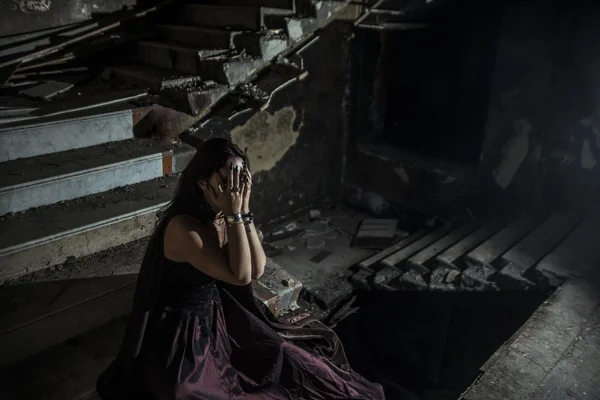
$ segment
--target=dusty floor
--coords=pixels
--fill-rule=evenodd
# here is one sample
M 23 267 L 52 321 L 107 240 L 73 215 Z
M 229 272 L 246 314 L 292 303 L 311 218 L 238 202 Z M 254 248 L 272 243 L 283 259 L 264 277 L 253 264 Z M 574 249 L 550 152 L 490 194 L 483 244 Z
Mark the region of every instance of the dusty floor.
M 372 254 L 374 250 L 352 249 L 349 244 L 358 225 L 365 215 L 353 210 L 341 209 L 322 210 L 322 215 L 313 221 L 306 214 L 265 230 L 266 246 L 269 256 L 304 283 L 304 302 L 316 315 L 326 318 L 330 311 L 344 306 L 349 298 L 354 298 L 351 314 L 335 326 L 354 368 L 369 378 L 380 382 L 385 386 L 389 399 L 434 400 L 457 399 L 463 393 L 464 399 L 599 399 L 600 298 L 598 294 L 600 253 L 592 238 L 598 238 L 600 219 L 592 218 L 581 224 L 568 239 L 543 260 L 540 266 L 567 281 L 555 291 L 536 291 L 475 293 L 355 291 L 348 281 L 348 268 Z M 125 319 L 118 319 L 89 333 L 56 346 L 16 364 L 1 375 L 0 394 L 9 387 L 16 393 L 26 399 L 87 399 L 94 395 L 93 384 L 96 376 L 110 361 L 117 350 L 124 327 Z M 19 283 L 85 278 L 92 271 L 106 271 L 106 264 L 119 264 L 121 253 L 129 255 L 123 267 L 111 271 L 110 275 L 134 273 L 146 245 L 143 240 L 104 253 L 97 265 L 87 265 L 83 258 L 56 268 L 24 277 Z

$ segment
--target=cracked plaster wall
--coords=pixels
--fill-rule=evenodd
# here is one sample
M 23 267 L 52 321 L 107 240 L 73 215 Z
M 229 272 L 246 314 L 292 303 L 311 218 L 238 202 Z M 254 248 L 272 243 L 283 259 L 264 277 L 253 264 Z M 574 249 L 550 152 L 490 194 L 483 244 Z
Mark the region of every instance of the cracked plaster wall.
M 248 119 L 240 122 L 231 131 L 231 139 L 240 147 L 247 150 L 253 174 L 254 183 L 252 208 L 261 221 L 265 222 L 330 201 L 338 200 L 340 192 L 340 181 L 343 158 L 343 130 L 341 106 L 345 88 L 346 51 L 344 38 L 351 28 L 347 23 L 335 22 L 323 31 L 318 42 L 303 52 L 304 65 L 310 76 L 289 86 L 275 94 L 266 110 L 257 112 Z

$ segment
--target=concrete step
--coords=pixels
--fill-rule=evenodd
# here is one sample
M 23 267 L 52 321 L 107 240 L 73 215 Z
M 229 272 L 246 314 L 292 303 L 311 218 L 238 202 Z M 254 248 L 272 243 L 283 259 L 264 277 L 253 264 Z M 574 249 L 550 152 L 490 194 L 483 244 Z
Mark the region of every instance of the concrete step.
M 78 337 L 50 348 L 45 351 L 23 360 L 3 371 L 10 383 L 15 398 L 20 399 L 87 400 L 95 398 L 95 383 L 99 375 L 114 359 L 124 336 L 127 318 L 122 317 Z
M 157 92 L 168 87 L 179 86 L 187 86 L 201 79 L 195 74 L 183 75 L 185 74 L 177 74 L 172 70 L 144 64 L 128 64 L 123 66 L 111 67 L 111 75 L 115 78 L 123 82 L 129 83 L 141 88 L 147 88 Z
M 186 145 L 174 148 L 148 139 L 131 139 L 126 141 L 116 142 L 74 150 L 7 162 L 0 165 L 0 215 L 24 211 L 33 208 L 43 206 L 145 181 L 175 172 L 172 168 L 180 168 L 186 164 L 180 161 L 188 158 L 192 149 Z
M 480 227 L 480 224 L 476 222 L 470 222 L 450 232 L 445 236 L 417 253 L 407 260 L 407 266 L 410 268 L 422 273 L 426 274 L 432 271 L 437 266 L 431 263 L 431 262 L 436 256 L 456 243 Z
M 241 32 L 222 29 L 206 28 L 196 26 L 159 24 L 155 28 L 164 41 L 183 43 L 195 46 L 196 48 L 211 49 L 228 49 L 233 48 L 233 37 Z
M 302 16 L 272 15 L 265 15 L 263 18 L 265 26 L 269 29 L 284 29 L 291 43 L 297 42 L 306 35 L 315 30 L 323 26 L 341 10 L 346 6 L 345 2 L 325 2 L 310 2 L 308 7 L 304 7 L 304 11 Z
M 203 5 L 187 4 L 184 9 L 181 16 L 181 20 L 187 24 L 212 28 L 227 28 L 254 31 L 259 31 L 263 25 L 261 8 L 256 6 L 240 6 L 218 5 Z
M 380 264 L 384 267 L 396 268 L 400 270 L 404 269 L 404 263 L 413 255 L 428 246 L 440 239 L 450 232 L 452 229 L 452 225 L 447 225 L 441 227 L 426 235 L 405 247 L 398 250 L 380 261 Z
M 7 299 L 28 299 L 26 304 L 14 304 L 4 303 L 0 306 L 6 309 L 10 320 L 3 321 L 3 326 L 15 326 L 12 332 L 20 331 L 24 335 L 20 338 L 7 335 L 0 345 L 1 354 L 11 358 L 2 358 L 3 365 L 13 364 L 2 371 L 16 398 L 39 399 L 81 400 L 93 398 L 95 391 L 95 383 L 98 376 L 115 357 L 124 335 L 127 318 L 118 318 L 130 311 L 136 274 L 124 276 L 17 286 L 6 288 L 0 292 L 0 296 L 5 295 Z M 268 258 L 265 274 L 260 280 L 253 282 L 255 296 L 258 301 L 266 305 L 278 318 L 298 309 L 296 301 L 302 287 L 301 283 Z M 119 263 L 119 259 L 109 258 L 105 262 Z
M 0 368 L 12 364 L 73 337 L 83 334 L 126 314 L 131 308 L 135 283 L 137 278 L 136 274 L 121 276 L 20 285 L 4 285 L 0 287 L 0 313 L 3 317 L 0 323 Z
M 156 29 L 165 40 L 173 42 L 183 43 L 205 49 L 235 49 L 240 51 L 244 50 L 249 55 L 262 58 L 268 60 L 272 59 L 282 52 L 287 48 L 287 37 L 283 34 L 264 32 L 250 32 L 230 31 L 219 29 L 203 28 L 194 26 L 174 25 L 157 25 Z
M 99 110 L 64 114 L 57 116 L 44 117 L 0 125 L 0 162 L 4 162 L 24 158 L 37 156 L 130 139 L 134 137 L 133 129 L 134 125 L 134 111 L 129 105 L 113 111 Z
M 160 41 L 140 41 L 137 46 L 137 58 L 140 62 L 151 65 L 170 70 L 174 70 L 184 74 L 197 75 L 199 72 L 198 64 L 200 59 L 225 54 L 230 50 L 228 48 L 200 50 L 194 47 L 184 44 L 172 42 Z M 207 78 L 200 77 L 204 80 Z
M 33 209 L 21 214 L 5 217 L 0 220 L 0 282 L 67 262 L 146 237 L 152 233 L 156 219 L 156 212 L 169 202 L 177 183 L 177 176 L 163 177 L 49 206 Z M 181 170 L 185 163 L 183 156 L 174 163 L 174 170 Z M 111 273 L 114 266 L 104 264 Z

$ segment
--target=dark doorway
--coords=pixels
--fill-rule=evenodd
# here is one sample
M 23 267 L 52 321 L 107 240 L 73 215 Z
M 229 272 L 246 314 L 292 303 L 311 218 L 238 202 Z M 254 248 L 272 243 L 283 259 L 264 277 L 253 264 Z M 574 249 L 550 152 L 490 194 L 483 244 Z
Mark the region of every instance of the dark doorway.
M 430 25 L 426 28 L 406 30 L 387 31 L 377 34 L 362 31 L 363 38 L 358 40 L 359 52 L 367 58 L 361 61 L 359 79 L 373 82 L 373 103 L 371 113 L 376 139 L 403 149 L 465 165 L 476 165 L 479 160 L 487 117 L 502 9 L 493 2 L 480 2 L 470 0 L 449 2 L 448 6 L 436 10 L 434 14 L 425 15 L 421 18 Z M 377 65 L 374 67 L 365 66 L 368 62 Z M 372 56 L 375 50 L 379 56 Z

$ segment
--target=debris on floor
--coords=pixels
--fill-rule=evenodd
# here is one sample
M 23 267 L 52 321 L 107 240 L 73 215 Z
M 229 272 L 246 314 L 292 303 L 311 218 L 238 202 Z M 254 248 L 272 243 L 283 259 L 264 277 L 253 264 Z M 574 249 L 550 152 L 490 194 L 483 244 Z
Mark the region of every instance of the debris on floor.
M 393 244 L 396 236 L 396 231 L 398 223 L 398 219 L 369 219 L 371 218 L 363 220 L 352 242 L 352 247 L 358 248 L 375 249 L 383 249 Z

